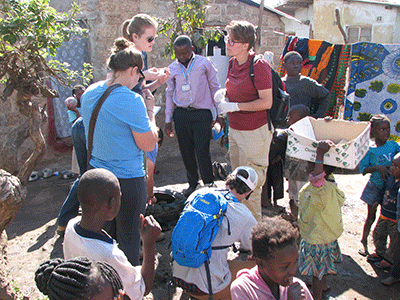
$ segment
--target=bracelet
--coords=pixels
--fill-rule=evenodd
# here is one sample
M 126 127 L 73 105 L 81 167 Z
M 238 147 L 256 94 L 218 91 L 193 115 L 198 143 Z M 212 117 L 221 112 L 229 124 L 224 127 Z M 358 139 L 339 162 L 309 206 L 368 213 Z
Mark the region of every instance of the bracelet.
M 154 110 L 152 109 L 148 109 L 146 110 L 154 113 Z
M 315 160 L 315 163 L 322 164 L 323 164 L 323 161 L 317 160 Z
M 152 97 L 148 96 L 147 97 L 146 95 L 145 100 L 152 100 Z

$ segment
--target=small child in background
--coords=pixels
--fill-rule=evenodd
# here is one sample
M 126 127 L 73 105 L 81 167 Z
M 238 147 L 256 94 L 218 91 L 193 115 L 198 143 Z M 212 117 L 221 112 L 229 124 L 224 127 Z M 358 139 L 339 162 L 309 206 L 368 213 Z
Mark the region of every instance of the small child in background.
M 313 169 L 309 176 L 310 182 L 300 191 L 299 212 L 299 218 L 298 222 L 301 236 L 299 260 L 299 271 L 301 275 L 312 275 L 312 289 L 314 300 L 321 300 L 324 291 L 328 289 L 326 281 L 326 275 L 331 274 L 336 274 L 335 262 L 340 262 L 342 258 L 338 240 L 343 231 L 343 226 L 341 208 L 344 202 L 344 194 L 337 186 L 334 180 L 330 176 L 335 168 L 323 164 L 324 154 L 329 151 L 330 147 L 334 145 L 332 141 L 319 141 L 316 151 L 316 159 L 315 163 L 309 163 L 309 171 L 312 167 Z
M 81 105 L 80 100 L 82 95 L 85 91 L 85 87 L 81 85 L 75 85 L 73 88 L 72 93 L 72 97 L 68 97 L 64 102 L 68 110 L 68 112 L 67 110 L 69 120 L 71 125 L 81 116 L 80 113 L 80 109 Z
M 385 190 L 383 198 L 379 203 L 381 206 L 381 213 L 377 223 L 373 232 L 373 238 L 375 246 L 375 252 L 367 256 L 367 260 L 370 262 L 375 262 L 376 267 L 384 269 L 389 269 L 392 265 L 395 245 L 397 241 L 397 220 L 396 216 L 397 206 L 397 198 L 400 185 L 400 152 L 393 159 L 390 168 L 390 175 L 385 184 Z M 389 247 L 387 247 L 387 239 L 389 235 L 390 241 Z
M 111 265 L 101 262 L 95 262 L 84 257 L 81 257 L 69 260 L 57 259 L 49 260 L 41 264 L 35 273 L 35 281 L 38 288 L 43 294 L 48 296 L 50 300 L 63 300 L 67 299 L 71 300 L 108 299 L 125 299 L 125 293 L 120 276 Z
M 394 141 L 388 141 L 390 134 L 390 121 L 385 115 L 373 115 L 370 121 L 371 123 L 371 136 L 375 139 L 371 144 L 368 152 L 359 164 L 360 168 L 360 172 L 364 175 L 371 172 L 370 178 L 361 196 L 361 200 L 368 204 L 368 214 L 364 225 L 360 248 L 358 252 L 361 255 L 366 256 L 369 254 L 368 247 L 368 238 L 371 227 L 375 220 L 377 207 L 383 196 L 384 188 L 384 184 L 390 174 L 389 173 L 389 167 L 395 155 L 400 152 L 400 146 Z
M 263 221 L 253 228 L 251 240 L 252 240 L 252 257 L 256 262 L 256 266 L 251 269 L 244 269 L 238 272 L 237 277 L 233 282 L 231 286 L 231 296 L 233 300 L 273 300 L 277 299 L 284 300 L 298 300 L 302 299 L 311 300 L 313 299 L 305 283 L 299 279 L 294 277 L 298 267 L 298 241 L 299 231 L 288 221 L 278 216 L 271 218 L 264 218 Z
M 298 193 L 303 185 L 307 183 L 308 177 L 306 171 L 308 164 L 306 161 L 288 157 L 285 157 L 286 151 L 286 146 L 288 134 L 288 129 L 277 129 L 274 134 L 270 149 L 269 158 L 269 164 L 267 172 L 267 179 L 263 187 L 262 196 L 262 205 L 265 207 L 271 207 L 271 202 L 272 194 L 271 187 L 273 190 L 273 196 L 274 206 L 277 207 L 277 200 L 283 198 L 284 188 L 283 175 L 288 179 L 289 189 L 288 187 L 291 213 L 284 217 L 290 220 L 297 220 L 298 204 Z M 300 104 L 290 107 L 287 123 L 289 127 L 301 119 L 309 115 L 310 111 L 305 105 Z
M 106 262 L 115 268 L 122 280 L 127 295 L 131 300 L 140 299 L 151 291 L 154 279 L 155 267 L 155 246 L 156 240 L 161 231 L 161 227 L 151 215 L 145 218 L 141 214 L 139 230 L 143 245 L 143 261 L 142 266 L 132 266 L 124 253 L 118 246 L 117 242 L 114 240 L 102 229 L 106 221 L 111 221 L 117 216 L 121 205 L 121 191 L 119 181 L 113 173 L 107 170 L 99 168 L 86 171 L 81 177 L 78 188 L 78 199 L 82 209 L 82 215 L 70 220 L 66 228 L 63 246 L 64 257 L 67 259 L 84 256 L 94 260 Z

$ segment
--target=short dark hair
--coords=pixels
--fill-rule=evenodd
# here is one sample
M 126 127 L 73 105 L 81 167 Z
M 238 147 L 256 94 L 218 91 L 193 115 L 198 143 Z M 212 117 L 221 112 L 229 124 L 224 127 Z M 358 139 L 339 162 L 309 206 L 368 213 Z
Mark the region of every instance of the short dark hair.
M 232 39 L 233 38 L 239 42 L 244 43 L 248 43 L 249 45 L 248 50 L 249 50 L 255 46 L 256 36 L 256 27 L 251 23 L 247 21 L 243 20 L 232 20 L 226 27 L 226 29 L 229 35 L 232 35 Z
M 96 262 L 84 257 L 79 257 L 68 260 L 64 260 L 59 258 L 43 262 L 35 272 L 35 281 L 38 288 L 44 295 L 48 295 L 50 300 L 79 299 L 90 299 L 94 296 L 98 295 L 104 287 L 104 282 L 107 281 L 111 284 L 114 295 L 119 295 L 123 290 L 123 286 L 121 278 L 112 266 L 103 262 Z
M 243 169 L 239 169 L 236 175 L 230 174 L 228 176 L 225 184 L 232 190 L 234 189 L 241 195 L 251 191 L 251 190 L 242 180 L 237 177 L 237 175 L 239 175 L 246 179 L 250 177 L 247 171 Z
M 297 104 L 292 106 L 291 105 L 289 112 L 294 111 L 298 113 L 301 118 L 303 118 L 310 115 L 310 108 L 303 104 Z
M 78 89 L 79 90 L 85 91 L 85 87 L 82 85 L 75 85 L 72 90 L 72 95 L 73 97 L 76 93 Z
M 192 42 L 189 36 L 184 35 L 180 35 L 175 39 L 173 45 L 175 46 L 173 47 L 180 46 L 192 46 Z
M 280 216 L 276 216 L 274 217 L 265 217 L 253 228 L 251 237 L 252 245 L 252 254 L 254 258 L 258 258 L 263 260 L 267 260 L 273 257 L 275 251 L 279 250 L 296 243 L 299 236 L 299 232 L 297 228 L 291 223 Z
M 290 51 L 285 54 L 283 59 L 284 63 L 287 63 L 288 60 L 294 57 L 297 57 L 303 61 L 303 59 L 300 53 L 296 51 Z
M 81 177 L 79 181 L 78 188 L 78 199 L 80 204 L 82 208 L 83 213 L 95 208 L 99 205 L 102 205 L 111 201 L 115 194 L 118 187 L 118 180 L 115 175 L 111 172 L 105 169 L 99 168 L 86 171 Z

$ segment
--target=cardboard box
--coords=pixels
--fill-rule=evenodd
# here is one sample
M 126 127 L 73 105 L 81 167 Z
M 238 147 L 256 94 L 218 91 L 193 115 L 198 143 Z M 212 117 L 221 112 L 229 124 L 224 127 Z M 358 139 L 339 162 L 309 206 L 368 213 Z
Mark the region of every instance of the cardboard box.
M 370 122 L 356 122 L 340 120 L 335 119 L 328 122 L 323 119 L 315 119 L 311 117 L 306 117 L 292 125 L 289 129 L 286 155 L 300 159 L 314 162 L 316 155 L 316 148 L 319 140 L 332 140 L 336 145 L 327 152 L 324 157 L 324 163 L 330 165 L 342 168 L 351 169 L 356 168 L 359 163 L 369 150 L 370 128 Z

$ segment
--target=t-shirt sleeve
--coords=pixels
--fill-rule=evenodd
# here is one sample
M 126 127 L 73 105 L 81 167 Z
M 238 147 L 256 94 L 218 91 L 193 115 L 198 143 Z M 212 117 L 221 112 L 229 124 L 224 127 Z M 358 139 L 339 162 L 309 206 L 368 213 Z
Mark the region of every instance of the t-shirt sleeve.
M 365 169 L 370 166 L 370 158 L 371 154 L 370 151 L 368 151 L 364 158 L 361 160 L 359 164 L 360 172 L 361 173 L 363 174 Z
M 261 59 L 260 59 L 255 62 L 254 67 L 254 84 L 257 90 L 261 90 L 272 89 L 272 79 L 271 68 L 269 64 L 265 60 Z
M 121 96 L 120 100 L 116 106 L 116 117 L 124 123 L 128 125 L 131 130 L 138 133 L 145 133 L 151 130 L 150 121 L 148 117 L 146 108 L 143 99 L 139 94 L 135 93 L 127 93 Z
M 250 296 L 249 298 L 249 293 L 246 288 L 245 285 L 245 284 L 241 278 L 236 278 L 232 283 L 230 288 L 231 294 L 231 299 L 234 300 L 251 300 Z

